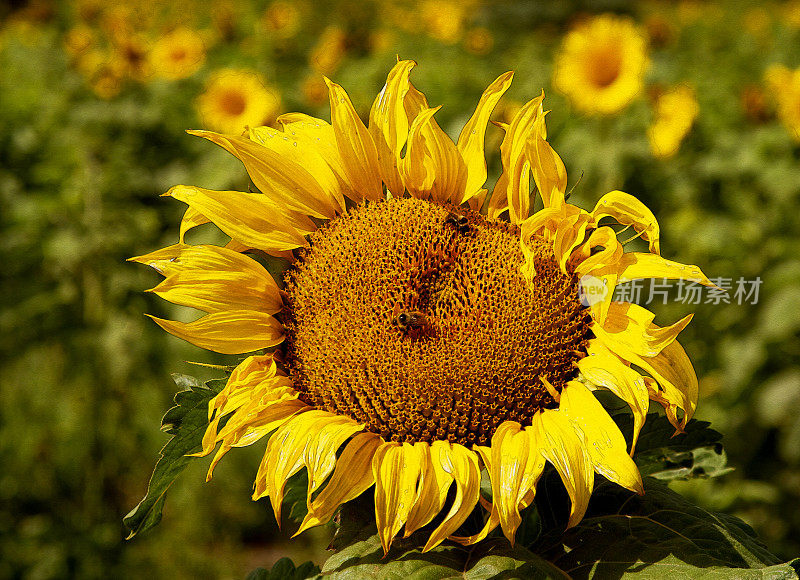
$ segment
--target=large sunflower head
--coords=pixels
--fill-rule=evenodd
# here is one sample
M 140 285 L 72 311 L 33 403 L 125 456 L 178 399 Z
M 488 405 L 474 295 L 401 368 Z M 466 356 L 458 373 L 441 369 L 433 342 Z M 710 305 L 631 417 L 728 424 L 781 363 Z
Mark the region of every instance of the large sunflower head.
M 631 19 L 609 15 L 601 15 L 578 25 L 566 35 L 561 49 L 556 57 L 553 78 L 555 88 L 566 95 L 577 109 L 589 114 L 613 114 L 627 106 L 642 90 L 644 74 L 648 63 L 646 36 Z
M 402 528 L 406 536 L 426 525 L 430 530 L 426 550 L 449 538 L 466 544 L 478 541 L 499 525 L 512 543 L 522 509 L 531 504 L 547 461 L 557 469 L 571 498 L 570 526 L 583 517 L 597 474 L 641 494 L 641 478 L 630 456 L 652 399 L 662 405 L 679 431 L 694 413 L 698 379 L 676 337 L 692 317 L 663 328 L 653 323 L 653 314 L 638 305 L 611 301 L 617 283 L 651 277 L 708 281 L 698 268 L 674 263 L 659 256 L 659 227 L 652 213 L 632 196 L 616 191 L 604 195 L 589 213 L 564 201 L 567 178 L 564 164 L 547 142 L 541 95 L 523 105 L 506 125 L 501 150 L 503 172 L 489 195 L 483 138 L 491 112 L 512 81 L 512 73 L 503 74 L 487 88 L 455 144 L 440 128 L 423 94 L 408 81 L 414 62 L 401 60 L 392 70 L 364 125 L 342 87 L 328 80 L 332 123 L 297 113 L 279 116 L 280 129 L 256 127 L 240 136 L 194 131 L 240 158 L 259 192 L 214 191 L 181 184 L 165 194 L 188 204 L 177 244 L 137 258 L 166 277 L 153 291 L 167 300 L 208 313 L 192 323 L 155 319 L 166 330 L 203 348 L 226 354 L 252 353 L 232 373 L 224 390 L 211 402 L 201 456 L 218 449 L 208 473 L 231 448 L 249 445 L 271 434 L 255 482 L 254 500 L 268 495 L 279 520 L 286 480 L 304 467 L 308 472 L 308 514 L 299 531 L 328 521 L 338 507 L 374 486 L 376 523 L 385 551 Z M 630 446 L 591 391 L 608 389 L 630 406 L 635 420 Z M 211 221 L 232 239 L 225 247 L 184 243 L 188 228 Z M 457 532 L 480 501 L 487 513 L 484 529 L 466 538 Z M 274 280 L 258 260 L 266 254 L 289 258 L 291 265 L 282 280 Z M 629 227 L 649 243 L 650 252 L 625 252 L 616 235 Z M 491 501 L 480 496 L 481 469 L 491 478 Z M 532 194 L 538 192 L 544 208 L 532 213 Z

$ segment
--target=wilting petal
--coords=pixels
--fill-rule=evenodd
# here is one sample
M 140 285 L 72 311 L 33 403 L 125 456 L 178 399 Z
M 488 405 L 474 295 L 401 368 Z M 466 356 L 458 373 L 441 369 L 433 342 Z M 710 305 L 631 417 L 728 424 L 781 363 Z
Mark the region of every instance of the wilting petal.
M 516 531 L 521 522 L 519 510 L 523 499 L 530 491 L 534 490 L 545 464 L 544 458 L 539 451 L 535 437 L 535 430 L 521 430 L 519 423 L 508 421 L 499 426 L 492 439 L 491 452 L 492 458 L 491 462 L 492 468 L 490 474 L 492 486 L 493 505 L 497 508 L 500 522 L 505 535 L 513 545 Z
M 336 461 L 336 452 L 345 440 L 357 432 L 362 431 L 365 426 L 347 417 L 342 417 L 345 421 L 332 420 L 326 423 L 317 431 L 311 437 L 307 442 L 304 451 L 304 462 L 308 471 L 308 502 L 310 506 L 310 496 L 324 481 L 334 468 Z
M 320 429 L 331 423 L 341 423 L 346 417 L 337 416 L 322 410 L 313 409 L 297 415 L 278 429 L 269 440 L 266 451 L 257 473 L 253 497 L 254 501 L 268 495 L 272 505 L 276 520 L 280 526 L 281 518 L 281 509 L 286 481 L 304 465 L 304 450 L 310 438 Z
M 629 194 L 619 191 L 612 191 L 602 196 L 591 213 L 594 223 L 597 224 L 601 218 L 608 216 L 625 226 L 631 225 L 636 231 L 641 233 L 644 239 L 649 241 L 649 249 L 656 254 L 660 254 L 659 237 L 659 226 L 653 213 L 640 201 Z
M 592 274 L 595 268 L 602 269 L 617 264 L 625 251 L 623 247 L 619 242 L 613 229 L 607 226 L 602 226 L 592 231 L 588 239 L 578 253 L 578 260 L 575 265 L 574 270 L 579 277 L 588 274 Z M 594 250 L 601 247 L 599 251 Z M 573 259 L 577 257 L 574 253 Z
M 423 459 L 423 464 L 417 497 L 406 521 L 404 537 L 408 536 L 421 527 L 429 523 L 444 507 L 448 492 L 453 480 L 452 475 L 445 471 L 440 461 L 434 461 L 432 455 L 433 451 L 429 443 L 418 443 L 414 445 L 420 446 Z
M 357 201 L 365 199 L 378 200 L 383 197 L 382 179 L 379 172 L 378 155 L 375 144 L 368 130 L 357 114 L 347 94 L 342 87 L 326 78 L 325 81 L 329 90 L 332 124 L 338 148 L 342 157 L 346 174 L 355 194 L 360 197 Z
M 376 145 L 381 175 L 388 188 L 395 196 L 403 195 L 404 187 L 398 166 L 400 159 L 400 154 L 408 136 L 409 122 L 404 106 L 404 101 L 409 88 L 409 73 L 416 64 L 414 61 L 406 60 L 397 63 L 389 73 L 386 84 L 373 103 L 370 113 L 369 131 Z
M 407 520 L 417 494 L 417 484 L 420 477 L 423 458 L 422 450 L 418 447 L 407 443 L 402 444 L 387 442 L 377 449 L 374 455 L 372 464 L 375 483 L 375 509 L 377 529 L 385 555 L 388 551 L 393 539 Z
M 590 348 L 589 356 L 585 357 L 578 362 L 578 368 L 585 379 L 595 385 L 606 388 L 628 404 L 633 414 L 633 434 L 630 454 L 632 455 L 649 408 L 649 395 L 644 379 L 639 373 L 622 363 L 618 358 L 605 348 Z
M 686 265 L 665 259 L 655 254 L 649 253 L 630 252 L 623 254 L 616 268 L 620 271 L 620 283 L 646 278 L 679 279 L 694 281 L 707 286 L 716 287 L 703 273 L 698 266 Z
M 457 142 L 457 146 L 466 166 L 466 178 L 462 189 L 465 194 L 461 202 L 476 195 L 480 191 L 487 179 L 487 170 L 484 149 L 485 132 L 491 114 L 499 100 L 510 86 L 513 78 L 513 72 L 506 72 L 495 80 L 483 93 L 473 114 L 462 130 Z
M 586 441 L 576 433 L 566 413 L 548 409 L 535 414 L 533 425 L 541 445 L 541 453 L 558 471 L 572 502 L 568 527 L 576 525 L 584 516 L 594 484 L 594 471 L 586 447 Z
M 612 351 L 616 352 L 615 346 L 620 347 L 645 357 L 652 357 L 658 354 L 662 349 L 675 340 L 677 336 L 688 324 L 694 315 L 688 315 L 674 324 L 662 328 L 652 323 L 654 316 L 652 312 L 638 305 L 632 303 L 612 302 L 609 307 L 607 315 L 602 324 L 595 324 L 593 328 L 596 334 Z
M 459 204 L 464 193 L 458 189 L 463 186 L 463 181 L 466 174 L 466 167 L 455 145 L 433 119 L 433 115 L 438 108 L 424 110 L 416 117 L 409 131 L 406 155 L 402 160 L 401 167 L 405 187 L 413 196 L 424 199 L 429 197 L 436 201 L 448 201 Z
M 456 485 L 456 495 L 450 510 L 443 521 L 432 533 L 422 552 L 432 549 L 452 534 L 462 525 L 478 502 L 480 491 L 480 473 L 477 454 L 459 444 L 452 444 L 442 441 L 435 441 L 432 446 L 432 460 L 436 463 L 438 449 L 438 459 L 444 470 L 452 476 Z
M 536 119 L 543 114 L 542 109 L 542 101 L 544 97 L 543 93 L 538 97 L 533 99 L 521 107 L 508 126 L 503 140 L 501 144 L 501 157 L 503 172 L 496 183 L 493 195 L 505 193 L 508 202 L 509 214 L 512 223 L 519 223 L 528 218 L 530 210 L 530 160 L 526 153 L 526 144 L 529 137 L 534 130 L 538 130 L 535 126 Z
M 357 497 L 374 483 L 372 464 L 374 453 L 383 441 L 377 434 L 365 432 L 355 435 L 351 441 L 347 444 L 336 464 L 331 478 L 316 498 L 311 502 L 306 516 L 295 536 L 308 528 L 328 522 L 340 505 Z
M 257 133 L 250 132 L 258 141 L 246 137 L 223 135 L 208 131 L 188 131 L 193 135 L 203 137 L 225 149 L 241 160 L 256 187 L 266 196 L 281 207 L 319 218 L 332 218 L 336 212 L 334 197 L 330 190 L 337 185 L 331 170 L 319 156 L 309 150 L 306 162 L 297 144 L 285 135 L 269 128 L 260 128 Z M 200 212 L 209 217 L 202 209 L 198 208 Z M 317 181 L 317 171 L 321 181 Z
M 572 255 L 573 250 L 583 242 L 586 230 L 589 224 L 589 216 L 583 212 L 581 212 L 566 218 L 557 225 L 553 242 L 553 250 L 561 271 L 567 274 L 566 265 Z
M 191 323 L 166 320 L 150 316 L 157 324 L 168 332 L 199 347 L 225 354 L 241 354 L 277 345 L 283 341 L 283 326 L 272 316 L 262 312 L 246 310 L 231 310 L 207 315 Z
M 225 234 L 252 247 L 267 250 L 289 250 L 306 245 L 305 234 L 313 232 L 316 228 L 310 219 L 297 220 L 287 214 L 282 213 L 282 209 L 263 194 L 249 193 L 233 191 L 216 191 L 190 186 L 174 186 L 166 195 L 182 201 L 195 209 L 219 227 Z
M 571 381 L 561 390 L 560 410 L 564 412 L 573 423 L 575 428 L 582 432 L 586 440 L 586 448 L 594 470 L 611 481 L 640 494 L 644 493 L 641 476 L 636 465 L 628 454 L 625 439 L 612 419 L 590 391 L 579 381 Z
M 684 414 L 679 427 L 684 428 L 693 415 L 696 408 L 698 397 L 698 382 L 696 374 L 690 360 L 682 346 L 676 340 L 668 345 L 655 357 L 644 357 L 634 356 L 632 360 L 628 358 L 630 362 L 640 367 L 655 378 L 662 390 L 666 399 L 672 404 L 682 409 Z

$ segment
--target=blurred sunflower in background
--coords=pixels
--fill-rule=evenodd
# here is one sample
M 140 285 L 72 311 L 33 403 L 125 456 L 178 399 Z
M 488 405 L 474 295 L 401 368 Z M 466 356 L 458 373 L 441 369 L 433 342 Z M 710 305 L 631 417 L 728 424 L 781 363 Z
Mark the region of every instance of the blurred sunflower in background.
M 212 74 L 203 93 L 197 98 L 196 105 L 200 117 L 206 127 L 223 132 L 239 134 L 248 126 L 255 126 L 270 123 L 277 117 L 281 104 L 280 96 L 277 91 L 267 86 L 259 73 L 242 69 L 221 69 Z
M 660 158 L 667 158 L 672 156 L 678 151 L 680 144 L 691 128 L 699 112 L 699 108 L 693 88 L 684 85 L 680 85 L 665 92 L 657 98 L 654 108 L 655 112 L 654 121 L 648 129 L 647 133 L 653 156 Z
M 630 19 L 611 15 L 600 15 L 577 25 L 565 37 L 560 51 L 555 58 L 553 78 L 554 87 L 568 97 L 574 106 L 585 113 L 607 115 L 620 111 L 642 92 L 644 75 L 648 65 L 647 41 L 643 30 Z
M 184 27 L 180 27 L 160 38 L 153 44 L 150 55 L 151 65 L 156 75 L 169 80 L 177 80 L 192 76 L 205 62 L 206 51 L 203 39 L 197 31 Z
M 617 283 L 652 277 L 710 282 L 697 267 L 675 263 L 660 257 L 659 227 L 653 214 L 634 197 L 616 190 L 603 196 L 590 213 L 565 202 L 567 179 L 564 164 L 547 142 L 543 94 L 520 106 L 509 122 L 500 148 L 503 171 L 491 194 L 485 188 L 484 134 L 492 111 L 510 85 L 513 73 L 502 74 L 486 89 L 455 143 L 439 127 L 424 95 L 409 82 L 413 61 L 401 61 L 393 68 L 364 125 L 343 88 L 328 80 L 332 123 L 295 112 L 277 117 L 279 128 L 251 127 L 243 136 L 193 131 L 239 157 L 260 194 L 178 185 L 165 194 L 188 204 L 178 244 L 135 258 L 166 276 L 153 292 L 171 302 L 208 313 L 190 324 L 154 318 L 165 330 L 203 348 L 230 355 L 272 350 L 246 358 L 232 373 L 225 388 L 211 401 L 201 456 L 218 449 L 207 476 L 231 448 L 249 445 L 272 433 L 255 480 L 254 500 L 268 496 L 279 521 L 286 480 L 304 467 L 308 470 L 307 515 L 298 532 L 329 521 L 338 507 L 374 486 L 376 523 L 384 552 L 403 528 L 405 537 L 430 523 L 426 551 L 448 538 L 466 544 L 477 542 L 499 525 L 511 543 L 547 462 L 557 469 L 571 500 L 569 526 L 583 519 L 597 473 L 634 492 L 643 493 L 641 477 L 631 455 L 651 401 L 661 404 L 679 432 L 693 415 L 699 391 L 693 366 L 676 338 L 692 317 L 661 328 L 644 307 L 610 300 Z M 630 406 L 635 419 L 630 445 L 591 391 L 607 388 Z M 183 236 L 191 228 L 211 221 L 232 239 L 227 246 L 188 245 Z M 454 536 L 479 502 L 486 510 L 485 525 L 470 536 Z M 258 261 L 265 254 L 289 259 L 283 281 L 275 280 Z M 625 252 L 616 225 L 649 243 L 649 252 Z M 480 495 L 481 468 L 488 470 L 492 490 L 491 503 Z M 532 212 L 531 177 L 544 207 Z
M 795 141 L 800 142 L 800 68 L 792 70 L 783 65 L 773 64 L 766 70 L 765 79 L 770 93 L 777 106 L 777 113 L 780 120 L 793 137 Z

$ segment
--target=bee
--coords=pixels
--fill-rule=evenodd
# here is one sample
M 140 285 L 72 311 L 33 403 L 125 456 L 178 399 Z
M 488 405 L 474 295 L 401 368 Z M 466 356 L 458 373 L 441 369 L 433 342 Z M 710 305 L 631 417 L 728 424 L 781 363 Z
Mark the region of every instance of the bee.
M 419 334 L 430 326 L 426 315 L 420 311 L 407 311 L 405 312 L 400 312 L 392 321 L 393 325 L 397 327 L 401 332 Z
M 451 226 L 455 228 L 458 232 L 464 234 L 468 232 L 470 228 L 469 225 L 468 220 L 465 216 L 452 213 L 448 213 L 448 215 L 444 221 L 445 225 Z

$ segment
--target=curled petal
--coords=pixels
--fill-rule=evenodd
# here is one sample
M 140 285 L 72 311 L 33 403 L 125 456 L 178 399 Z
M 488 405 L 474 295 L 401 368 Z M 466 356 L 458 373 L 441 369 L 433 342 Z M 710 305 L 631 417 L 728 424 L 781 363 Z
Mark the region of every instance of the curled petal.
M 417 484 L 420 477 L 423 456 L 420 447 L 406 443 L 402 444 L 387 442 L 380 446 L 374 454 L 372 464 L 375 486 L 375 510 L 378 533 L 385 555 L 388 551 L 393 539 L 407 520 L 417 494 Z
M 619 223 L 626 226 L 630 225 L 650 243 L 649 249 L 656 254 L 660 254 L 659 235 L 659 226 L 653 213 L 640 201 L 629 194 L 619 191 L 612 191 L 602 196 L 591 213 L 595 225 L 604 217 L 611 217 Z
M 418 491 L 418 495 L 410 512 L 405 527 L 405 538 L 410 535 L 419 528 L 429 523 L 444 507 L 449 489 L 453 480 L 453 476 L 445 471 L 441 461 L 433 461 L 431 445 L 425 443 L 416 443 L 422 447 L 423 463 Z

